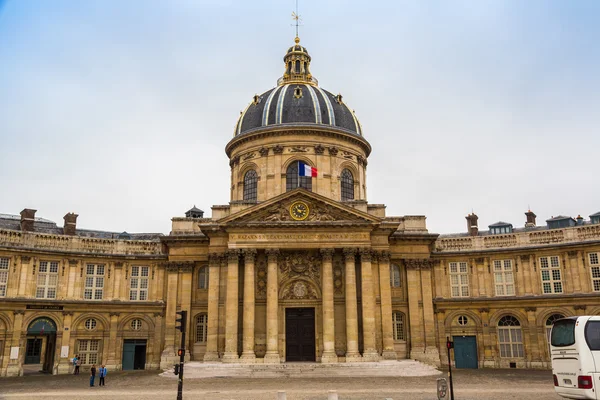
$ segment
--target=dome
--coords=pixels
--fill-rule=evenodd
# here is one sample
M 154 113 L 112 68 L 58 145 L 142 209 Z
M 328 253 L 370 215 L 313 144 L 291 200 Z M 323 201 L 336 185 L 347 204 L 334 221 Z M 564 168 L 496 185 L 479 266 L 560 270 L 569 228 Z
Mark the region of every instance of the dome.
M 334 95 L 318 86 L 318 82 L 309 71 L 311 59 L 306 48 L 299 45 L 300 38 L 296 38 L 295 45 L 290 47 L 284 57 L 285 69 L 284 75 L 279 79 L 276 87 L 267 91 L 260 95 L 255 95 L 252 101 L 241 114 L 235 128 L 234 137 L 263 128 L 281 125 L 319 125 L 337 128 L 346 132 L 362 136 L 362 130 L 359 122 L 354 113 L 343 101 L 341 95 Z

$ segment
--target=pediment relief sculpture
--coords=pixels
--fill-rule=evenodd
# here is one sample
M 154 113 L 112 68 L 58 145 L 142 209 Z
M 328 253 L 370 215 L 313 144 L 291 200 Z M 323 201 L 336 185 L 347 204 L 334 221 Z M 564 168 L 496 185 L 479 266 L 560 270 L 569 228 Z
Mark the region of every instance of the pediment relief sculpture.
M 302 252 L 296 252 L 292 253 L 288 253 L 281 256 L 280 263 L 281 280 L 284 281 L 289 277 L 293 277 L 302 276 L 310 279 L 317 283 L 320 282 L 320 269 L 321 263 L 319 258 Z
M 281 299 L 286 300 L 291 299 L 296 300 L 319 299 L 318 293 L 314 286 L 307 282 L 300 280 L 296 280 L 287 285 L 281 292 Z

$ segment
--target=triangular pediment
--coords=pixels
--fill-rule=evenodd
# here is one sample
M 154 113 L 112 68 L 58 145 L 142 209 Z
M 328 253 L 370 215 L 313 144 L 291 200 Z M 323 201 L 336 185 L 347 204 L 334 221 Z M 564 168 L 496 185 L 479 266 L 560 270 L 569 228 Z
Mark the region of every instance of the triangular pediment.
M 318 194 L 299 188 L 285 193 L 271 199 L 216 221 L 221 225 L 235 226 L 240 225 L 250 225 L 279 224 L 284 225 L 352 223 L 357 224 L 378 224 L 383 220 Z M 306 217 L 293 216 L 291 210 L 292 206 L 302 202 L 307 208 Z

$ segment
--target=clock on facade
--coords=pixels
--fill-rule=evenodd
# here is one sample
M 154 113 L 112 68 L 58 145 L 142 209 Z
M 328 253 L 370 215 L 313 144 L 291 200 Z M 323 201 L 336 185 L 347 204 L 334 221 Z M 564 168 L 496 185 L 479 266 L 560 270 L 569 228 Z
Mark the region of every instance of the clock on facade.
M 291 217 L 295 220 L 299 221 L 304 220 L 308 217 L 310 209 L 309 208 L 308 204 L 302 201 L 297 201 L 293 203 L 292 203 L 289 209 Z

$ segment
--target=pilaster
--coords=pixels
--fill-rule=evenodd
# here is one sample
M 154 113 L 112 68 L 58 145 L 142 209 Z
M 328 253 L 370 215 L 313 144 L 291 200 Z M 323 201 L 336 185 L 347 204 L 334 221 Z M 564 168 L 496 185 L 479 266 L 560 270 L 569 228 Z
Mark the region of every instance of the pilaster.
M 352 248 L 344 248 L 343 250 L 345 261 L 345 268 L 346 322 L 346 339 L 347 343 L 346 350 L 346 362 L 354 362 L 361 361 L 361 356 L 358 350 L 358 324 L 357 301 L 356 282 L 355 259 L 356 249 Z
M 269 249 L 266 251 L 268 264 L 267 269 L 267 350 L 264 359 L 264 363 L 280 363 L 280 358 L 278 346 L 278 263 L 279 249 Z
M 215 361 L 219 360 L 218 348 L 219 302 L 219 284 L 220 270 L 219 268 L 223 254 L 212 253 L 209 258 L 209 273 L 208 296 L 208 307 L 207 312 L 208 316 L 207 327 L 207 345 L 204 357 L 204 361 Z
M 373 287 L 373 278 L 371 260 L 372 256 L 370 248 L 360 248 L 361 268 L 362 307 L 363 345 L 364 343 L 363 358 L 364 361 L 379 361 L 379 356 L 376 347 L 375 318 L 374 311 L 375 297 Z
M 243 305 L 243 350 L 241 358 L 244 363 L 253 363 L 256 357 L 254 352 L 255 340 L 255 269 L 256 249 L 243 249 L 244 261 L 244 282 Z
M 239 359 L 238 352 L 238 326 L 239 304 L 238 276 L 239 274 L 239 250 L 228 250 L 227 255 L 228 264 L 227 269 L 226 304 L 226 331 L 225 352 L 221 361 L 230 363 L 235 362 Z
M 379 255 L 379 276 L 381 312 L 381 323 L 383 348 L 382 355 L 383 359 L 393 360 L 397 360 L 397 354 L 394 349 L 393 327 L 392 320 L 392 306 L 390 282 L 390 251 L 382 251 Z
M 336 363 L 338 360 L 335 350 L 335 330 L 333 273 L 333 259 L 334 249 L 321 249 L 322 263 L 322 287 L 323 329 L 323 352 L 321 358 L 321 363 Z

